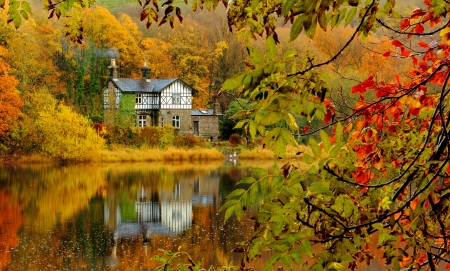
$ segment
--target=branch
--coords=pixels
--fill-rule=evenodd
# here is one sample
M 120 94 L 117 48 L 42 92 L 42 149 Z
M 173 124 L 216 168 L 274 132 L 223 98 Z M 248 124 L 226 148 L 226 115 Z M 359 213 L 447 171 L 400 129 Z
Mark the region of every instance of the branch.
M 389 26 L 379 19 L 376 19 L 376 21 L 382 25 L 384 27 L 398 34 L 407 35 L 421 36 L 432 35 L 437 33 L 448 26 L 449 25 L 449 21 L 448 21 L 441 27 L 437 29 L 430 32 L 424 33 L 414 33 L 406 32 L 394 29 Z
M 315 65 L 311 62 L 310 61 L 311 66 L 308 68 L 304 70 L 294 73 L 288 74 L 287 77 L 289 77 L 299 75 L 303 75 L 309 71 L 315 68 L 330 64 L 332 62 L 336 60 L 339 55 L 340 54 L 347 48 L 354 39 L 362 27 L 364 22 L 365 22 L 365 19 L 371 10 L 375 3 L 375 1 L 373 0 L 371 4 L 368 7 L 361 19 L 361 21 L 355 31 L 350 38 L 340 50 L 332 57 L 328 60 L 324 62 Z

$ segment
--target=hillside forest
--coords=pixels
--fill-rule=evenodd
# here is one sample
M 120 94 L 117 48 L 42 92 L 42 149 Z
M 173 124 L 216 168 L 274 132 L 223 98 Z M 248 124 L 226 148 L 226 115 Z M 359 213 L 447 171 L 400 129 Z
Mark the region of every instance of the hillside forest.
M 48 19 L 49 15 L 40 5 L 31 3 L 33 13 L 17 30 L 12 23 L 7 24 L 7 12 L 0 13 L 0 55 L 1 91 L 0 145 L 2 153 L 15 154 L 38 152 L 64 159 L 80 159 L 87 151 L 95 155 L 94 149 L 103 148 L 105 142 L 83 126 L 103 122 L 103 113 L 101 89 L 108 75 L 107 69 L 111 58 L 115 58 L 120 66 L 119 77 L 138 78 L 144 60 L 150 65 L 152 78 L 162 78 L 179 77 L 197 90 L 198 94 L 194 99 L 194 107 L 201 109 L 211 108 L 214 95 L 219 93 L 224 80 L 248 68 L 247 41 L 256 48 L 264 48 L 264 41 L 260 39 L 250 40 L 236 37 L 228 28 L 225 8 L 220 6 L 214 11 L 198 10 L 194 13 L 187 7 L 183 10 L 184 18 L 182 25 L 176 22 L 173 30 L 169 25 L 153 26 L 147 29 L 145 24 L 139 22 L 140 7 L 133 1 L 98 1 L 93 7 L 82 11 L 83 42 L 79 43 L 70 42 L 64 33 L 68 18 Z M 381 55 L 392 46 L 380 33 L 365 40 L 353 42 L 348 49 L 341 54 L 334 63 L 323 69 L 333 95 L 342 97 L 350 95 L 350 87 L 371 73 L 379 81 L 388 79 L 395 72 L 401 75 L 406 73 L 410 67 L 399 58 L 386 58 Z M 314 56 L 315 60 L 326 59 L 337 53 L 356 26 L 340 27 L 331 32 L 318 30 L 313 40 L 304 36 L 289 43 L 289 24 L 283 27 L 280 22 L 279 33 L 278 55 L 282 55 L 291 50 L 307 55 Z M 227 118 L 245 107 L 245 103 L 228 91 L 219 97 L 224 117 L 221 123 L 222 138 L 227 140 L 232 133 L 245 134 L 243 129 L 232 130 L 237 121 Z M 106 140 L 106 145 L 117 144 L 140 147 L 143 141 L 126 135 L 137 131 L 126 132 L 123 127 L 114 127 Z M 90 141 L 77 144 L 74 137 L 70 148 L 66 139 L 78 133 Z M 75 121 L 71 124 L 66 121 L 64 126 L 58 124 L 69 117 Z M 299 118 L 300 126 L 306 126 L 306 122 Z M 66 152 L 60 150 L 64 144 Z

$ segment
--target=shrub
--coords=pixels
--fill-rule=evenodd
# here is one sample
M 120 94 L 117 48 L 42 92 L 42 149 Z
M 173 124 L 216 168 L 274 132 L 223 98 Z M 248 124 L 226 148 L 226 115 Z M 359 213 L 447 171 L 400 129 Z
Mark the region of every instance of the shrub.
M 47 110 L 40 113 L 36 123 L 37 130 L 42 137 L 40 144 L 41 151 L 52 158 L 56 158 L 62 161 L 66 161 L 70 160 L 79 161 L 91 160 L 97 158 L 99 153 L 104 147 L 104 141 L 90 126 L 88 119 L 80 115 L 73 111 L 68 107 L 61 104 L 52 110 Z
M 231 136 L 230 134 L 229 141 L 232 147 L 236 147 L 237 145 L 241 143 L 241 139 L 239 135 L 235 134 L 232 134 Z

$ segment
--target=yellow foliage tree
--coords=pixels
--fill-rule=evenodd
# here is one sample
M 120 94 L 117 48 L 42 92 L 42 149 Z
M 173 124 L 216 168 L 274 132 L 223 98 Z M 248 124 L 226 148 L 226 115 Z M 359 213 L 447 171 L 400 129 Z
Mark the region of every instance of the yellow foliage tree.
M 88 119 L 78 114 L 62 103 L 57 106 L 49 110 L 41 111 L 36 122 L 37 129 L 42 136 L 41 148 L 42 152 L 54 158 L 64 161 L 82 161 L 93 160 L 98 157 L 99 153 L 104 147 L 104 140 L 90 127 Z
M 128 16 L 124 15 L 120 16 L 120 21 L 106 9 L 98 5 L 97 7 L 83 11 L 83 25 L 88 40 L 92 41 L 97 48 L 108 49 L 113 48 L 120 52 L 120 77 L 140 77 L 140 71 L 139 69 L 143 63 L 142 51 L 139 46 L 139 38 L 133 36 L 139 33 L 137 28 Z M 122 26 L 121 22 L 125 23 Z
M 141 43 L 144 48 L 144 54 L 148 64 L 151 69 L 151 76 L 155 78 L 164 78 L 177 77 L 178 73 L 173 65 L 170 53 L 169 52 L 169 44 L 158 38 L 145 38 Z

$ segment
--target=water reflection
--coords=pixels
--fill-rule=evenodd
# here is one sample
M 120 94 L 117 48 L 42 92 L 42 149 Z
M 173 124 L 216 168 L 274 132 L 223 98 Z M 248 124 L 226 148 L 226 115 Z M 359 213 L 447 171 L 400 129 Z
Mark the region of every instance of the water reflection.
M 155 255 L 162 255 L 164 250 L 176 250 L 181 247 L 182 251 L 186 251 L 197 261 L 203 261 L 205 266 L 215 266 L 230 262 L 238 262 L 241 255 L 231 252 L 237 242 L 249 237 L 251 232 L 251 222 L 248 218 L 240 222 L 223 223 L 223 214 L 219 214 L 218 210 L 227 194 L 235 188 L 234 183 L 248 173 L 245 167 L 218 163 L 197 165 L 166 165 L 144 164 L 112 165 L 91 165 L 63 167 L 35 166 L 0 168 L 0 191 L 5 191 L 1 198 L 2 202 L 8 200 L 7 206 L 13 206 L 23 218 L 14 216 L 17 227 L 5 226 L 8 230 L 13 231 L 18 241 L 14 243 L 13 234 L 6 235 L 1 231 L 4 227 L 0 227 L 0 238 L 5 236 L 11 245 L 7 247 L 0 246 L 0 270 L 147 270 L 156 267 L 158 263 L 150 259 Z
M 0 270 L 151 270 L 160 264 L 150 259 L 156 255 L 163 255 L 164 250 L 180 250 L 188 252 L 196 262 L 202 261 L 204 267 L 217 266 L 229 263 L 239 264 L 242 254 L 232 252 L 236 243 L 248 239 L 251 235 L 254 224 L 247 213 L 240 223 L 232 219 L 224 224 L 223 214 L 218 211 L 226 196 L 236 188 L 235 183 L 249 173 L 248 168 L 254 164 L 245 165 L 238 163 L 228 162 L 207 164 L 127 164 L 90 165 L 62 167 L 42 166 L 0 167 Z M 360 270 L 379 270 L 383 268 L 383 261 L 374 259 L 371 266 L 361 266 Z M 251 265 L 259 271 L 271 255 L 264 255 Z M 374 254 L 381 259 L 382 252 L 373 248 Z M 268 168 L 273 164 L 269 162 L 265 165 L 257 165 Z M 320 253 L 320 247 L 315 247 L 314 253 Z M 187 262 L 182 257 L 178 262 Z M 374 238 L 374 248 L 378 241 Z

